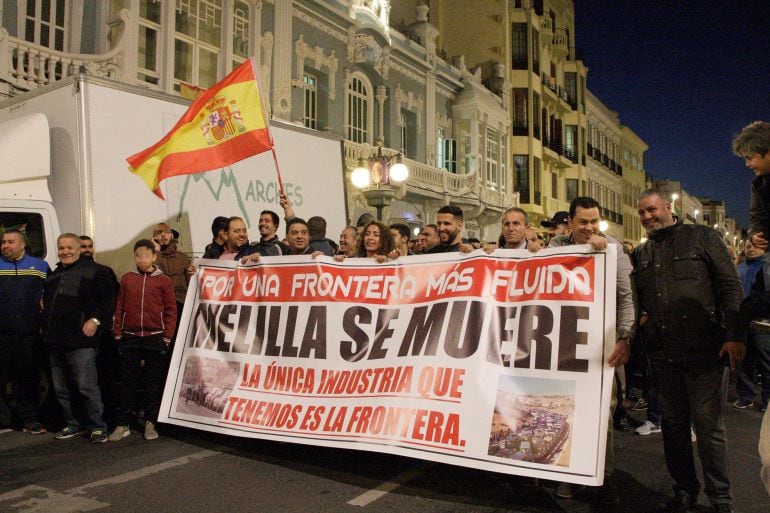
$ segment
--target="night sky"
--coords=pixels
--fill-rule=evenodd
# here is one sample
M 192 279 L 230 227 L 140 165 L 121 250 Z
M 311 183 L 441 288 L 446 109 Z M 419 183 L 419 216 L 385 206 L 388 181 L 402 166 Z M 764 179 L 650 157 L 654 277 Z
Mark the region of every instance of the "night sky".
M 645 154 L 645 169 L 656 179 L 682 180 L 684 189 L 695 195 L 725 200 L 728 214 L 746 228 L 750 181 L 754 175 L 730 149 L 731 138 L 745 125 L 756 120 L 770 121 L 770 0 L 710 0 L 665 2 L 661 0 L 630 1 L 620 0 L 574 0 L 576 20 L 575 29 L 576 45 L 588 68 L 588 88 L 609 108 L 618 112 L 621 123 L 628 126 L 651 147 Z

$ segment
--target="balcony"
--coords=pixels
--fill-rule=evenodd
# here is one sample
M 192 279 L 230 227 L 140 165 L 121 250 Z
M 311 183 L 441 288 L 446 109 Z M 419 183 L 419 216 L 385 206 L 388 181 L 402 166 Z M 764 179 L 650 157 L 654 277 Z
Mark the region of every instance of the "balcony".
M 408 192 L 413 195 L 434 199 L 440 197 L 467 203 L 470 198 L 476 198 L 480 207 L 501 212 L 513 205 L 517 204 L 516 193 L 496 191 L 483 186 L 479 177 L 476 173 L 464 174 L 457 174 L 419 162 L 409 159 L 401 160 L 409 168 L 409 174 L 399 198 Z M 368 144 L 355 143 L 345 140 L 344 145 L 344 152 L 346 169 L 351 170 L 357 166 L 360 158 L 367 158 L 372 152 L 374 147 Z M 389 153 L 396 153 L 398 150 L 389 150 Z M 349 191 L 354 189 L 349 187 Z
M 77 73 L 82 69 L 95 76 L 125 81 L 132 77 L 125 76 L 124 63 L 129 62 L 129 58 L 135 60 L 136 55 L 128 55 L 128 38 L 125 34 L 125 27 L 130 15 L 128 10 L 123 9 L 117 18 L 110 21 L 110 27 L 118 27 L 119 38 L 114 48 L 108 53 L 96 55 L 90 54 L 74 54 L 49 49 L 9 35 L 5 29 L 0 29 L 0 78 L 21 89 L 30 90 L 50 84 Z
M 552 41 L 552 50 L 556 56 L 563 58 L 567 57 L 569 53 L 569 41 L 566 32 L 562 29 L 556 29 Z

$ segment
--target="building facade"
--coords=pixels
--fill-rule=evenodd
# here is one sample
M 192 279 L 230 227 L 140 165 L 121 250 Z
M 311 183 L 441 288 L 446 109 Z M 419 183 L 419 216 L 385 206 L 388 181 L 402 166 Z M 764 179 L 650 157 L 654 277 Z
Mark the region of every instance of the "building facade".
M 3 0 L 0 36 L 0 93 L 11 95 L 50 83 L 80 71 L 173 94 L 185 94 L 214 84 L 250 56 L 255 60 L 271 117 L 343 138 L 346 176 L 381 145 L 384 155 L 401 154 L 410 172 L 383 213 L 384 221 L 403 221 L 416 228 L 435 220 L 435 211 L 444 204 L 455 204 L 464 208 L 468 235 L 496 241 L 501 212 L 518 202 L 510 177 L 509 148 L 510 116 L 502 91 L 508 90 L 502 68 L 491 69 L 486 77 L 480 67 L 467 66 L 461 53 L 448 58 L 435 44 L 440 31 L 428 22 L 429 9 L 420 3 L 379 0 L 299 1 L 283 0 L 114 0 L 97 2 L 82 0 Z M 363 193 L 347 182 L 349 222 L 355 223 L 362 214 L 374 211 Z M 395 6 L 405 16 L 394 22 L 390 15 Z

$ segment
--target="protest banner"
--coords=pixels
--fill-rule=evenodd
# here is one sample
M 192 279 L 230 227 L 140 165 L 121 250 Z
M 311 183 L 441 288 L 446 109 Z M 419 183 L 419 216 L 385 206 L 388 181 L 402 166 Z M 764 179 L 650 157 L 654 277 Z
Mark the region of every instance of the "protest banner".
M 611 244 L 606 253 L 579 246 L 547 250 L 534 254 L 516 250 L 407 257 L 380 265 L 369 259 L 349 259 L 341 263 L 326 257 L 264 257 L 258 265 L 241 266 L 234 262 L 202 260 L 190 285 L 161 408 L 160 421 L 226 434 L 333 447 L 383 452 L 500 472 L 593 485 L 602 483 L 612 372 L 606 361 L 615 340 L 615 248 Z

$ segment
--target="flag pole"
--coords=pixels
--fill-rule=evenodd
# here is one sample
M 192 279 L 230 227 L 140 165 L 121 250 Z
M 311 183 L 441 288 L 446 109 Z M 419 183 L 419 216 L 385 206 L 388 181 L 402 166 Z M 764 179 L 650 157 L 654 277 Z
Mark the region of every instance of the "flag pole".
M 270 128 L 270 119 L 267 115 L 265 108 L 264 100 L 260 101 L 267 132 L 269 135 L 271 149 L 274 161 L 280 194 L 285 194 L 282 177 L 281 175 L 276 152 L 274 142 Z M 261 84 L 261 80 L 257 71 L 256 64 L 253 57 L 250 57 L 249 60 L 251 64 L 254 76 L 256 80 L 261 99 L 265 98 Z

